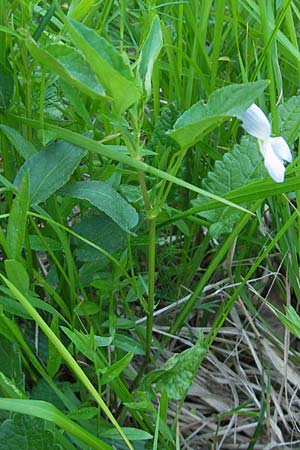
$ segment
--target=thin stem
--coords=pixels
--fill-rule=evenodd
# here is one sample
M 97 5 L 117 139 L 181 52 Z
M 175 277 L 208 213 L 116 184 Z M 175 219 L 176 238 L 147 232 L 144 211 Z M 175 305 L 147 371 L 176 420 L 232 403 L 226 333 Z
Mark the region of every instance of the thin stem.
M 152 335 L 153 323 L 154 303 L 155 271 L 156 244 L 156 217 L 149 219 L 149 243 L 148 266 L 148 284 L 149 288 L 148 299 L 147 324 L 146 331 L 146 348 L 145 359 L 147 363 L 150 359 L 151 353 Z

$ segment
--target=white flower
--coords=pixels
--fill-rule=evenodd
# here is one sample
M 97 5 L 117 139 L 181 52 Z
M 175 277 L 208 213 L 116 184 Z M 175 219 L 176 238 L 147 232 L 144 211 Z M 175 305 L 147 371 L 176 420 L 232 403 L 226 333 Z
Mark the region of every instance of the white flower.
M 264 158 L 264 163 L 267 170 L 271 177 L 277 182 L 283 182 L 285 171 L 284 161 L 291 162 L 292 160 L 292 155 L 289 147 L 283 137 L 271 137 L 271 126 L 267 118 L 261 109 L 256 104 L 252 104 L 244 113 L 239 116 L 243 123 L 242 124 L 243 128 L 251 135 L 258 139 L 259 148 Z

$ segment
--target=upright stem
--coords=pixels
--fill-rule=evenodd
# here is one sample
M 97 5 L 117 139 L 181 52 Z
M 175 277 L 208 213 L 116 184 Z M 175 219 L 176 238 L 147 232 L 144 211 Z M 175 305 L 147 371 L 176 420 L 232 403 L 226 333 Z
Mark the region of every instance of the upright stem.
M 151 354 L 152 332 L 153 324 L 154 302 L 155 273 L 156 244 L 156 212 L 152 210 L 150 200 L 148 195 L 144 171 L 138 171 L 138 176 L 148 218 L 149 234 L 148 261 L 148 297 L 147 314 L 146 337 L 145 366 L 144 364 L 143 367 L 146 367 L 150 359 Z
M 149 218 L 149 242 L 148 265 L 148 284 L 149 288 L 148 297 L 147 325 L 146 330 L 146 348 L 145 359 L 147 363 L 150 360 L 152 339 L 153 325 L 154 301 L 155 274 L 155 268 L 156 246 L 156 217 L 152 217 L 154 218 Z

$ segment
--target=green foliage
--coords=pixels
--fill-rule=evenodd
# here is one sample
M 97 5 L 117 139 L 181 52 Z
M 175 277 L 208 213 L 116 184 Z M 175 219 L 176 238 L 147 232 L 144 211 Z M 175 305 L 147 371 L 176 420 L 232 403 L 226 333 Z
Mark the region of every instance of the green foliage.
M 65 24 L 73 42 L 82 52 L 86 59 L 93 69 L 100 82 L 104 87 L 108 95 L 114 99 L 114 103 L 117 110 L 124 111 L 134 103 L 138 101 L 140 94 L 132 74 L 128 61 L 116 51 L 114 47 L 101 37 L 93 30 L 78 22 L 72 19 L 68 21 L 67 18 L 64 18 Z
M 145 379 L 145 386 L 149 388 L 150 384 L 154 384 L 156 392 L 166 392 L 169 399 L 176 400 L 182 399 L 191 386 L 197 370 L 199 366 L 206 354 L 206 349 L 203 337 L 203 335 L 200 335 L 197 340 L 194 346 L 181 352 L 173 356 L 159 369 L 152 371 Z
M 300 96 L 294 96 L 289 99 L 285 102 L 279 105 L 278 111 L 279 129 L 280 134 L 285 138 L 288 143 L 292 144 L 299 136 L 300 120 L 299 116 L 300 112 Z
M 233 116 L 238 117 L 252 104 L 268 85 L 268 81 L 258 81 L 253 83 L 248 83 L 239 85 L 235 84 L 222 88 L 214 92 L 209 98 L 207 104 L 200 102 L 195 104 L 178 119 L 174 125 L 174 129 L 169 132 L 170 136 L 177 141 L 180 146 L 187 148 L 196 143 L 200 137 L 204 135 L 210 130 L 220 125 L 225 120 Z
M 1 424 L 0 431 L 0 450 L 8 450 L 6 449 L 14 450 L 21 449 L 28 450 L 63 450 L 63 448 L 53 434 L 52 430 L 48 428 L 43 420 L 37 419 L 32 417 L 28 417 L 18 414 L 12 419 L 8 419 Z
M 30 204 L 36 204 L 45 201 L 48 197 L 59 189 L 67 182 L 74 171 L 85 154 L 85 151 L 71 144 L 61 141 L 56 143 L 50 144 L 47 148 L 32 156 L 26 161 L 20 169 L 15 179 L 14 184 L 18 187 L 27 171 L 29 175 L 30 195 Z
M 115 189 L 105 182 L 97 181 L 82 181 L 67 186 L 59 191 L 63 194 L 83 200 L 87 200 L 93 205 L 108 216 L 125 231 L 128 231 L 136 226 L 138 222 L 138 215 L 134 208 L 125 201 Z
M 26 172 L 23 178 L 18 192 L 13 202 L 8 222 L 7 229 L 7 237 L 8 257 L 14 259 L 20 259 L 22 250 L 24 243 L 26 230 L 27 218 L 27 214 L 29 206 L 29 188 L 30 190 L 28 173 Z
M 154 64 L 159 54 L 163 44 L 162 39 L 162 34 L 160 22 L 159 17 L 155 16 L 152 22 L 144 43 L 141 50 L 140 56 L 140 60 L 138 66 L 138 70 L 140 75 L 143 82 L 144 88 L 146 92 L 146 97 L 149 98 L 151 93 L 151 78 Z
M 266 171 L 264 167 L 262 157 L 258 149 L 256 139 L 246 136 L 241 139 L 241 144 L 236 144 L 231 152 L 226 153 L 221 161 L 216 162 L 213 172 L 209 172 L 207 179 L 203 180 L 202 184 L 204 189 L 217 193 L 221 196 L 233 190 L 260 179 L 266 177 Z M 241 214 L 232 208 L 226 207 L 227 208 L 216 209 L 199 213 L 204 217 L 209 220 L 210 224 L 209 231 L 212 237 L 218 238 L 225 233 L 229 233 Z M 195 205 L 201 205 L 202 200 L 201 198 L 192 202 Z
M 74 231 L 89 241 L 104 249 L 107 253 L 112 253 L 119 249 L 124 248 L 126 235 L 123 229 L 119 227 L 116 223 L 107 216 L 103 215 L 98 215 L 100 216 L 84 217 L 79 223 L 74 226 Z M 106 259 L 104 255 L 100 253 L 98 249 L 92 247 L 87 243 L 77 240 L 76 241 L 76 248 L 75 253 L 78 259 L 83 262 L 88 261 L 101 260 Z
M 2 1 L 0 11 L 0 209 L 0 449 L 151 449 L 171 450 L 187 446 L 198 448 L 204 435 L 204 448 L 239 446 L 239 431 L 254 426 L 253 437 L 242 432 L 242 446 L 265 446 L 263 430 L 279 406 L 272 404 L 280 386 L 270 370 L 268 391 L 258 384 L 262 408 L 243 390 L 241 404 L 222 413 L 202 396 L 199 432 L 188 423 L 182 427 L 182 407 L 192 409 L 193 396 L 185 405 L 185 399 L 201 364 L 207 367 L 206 353 L 225 355 L 235 337 L 234 322 L 241 322 L 248 339 L 247 319 L 260 334 L 260 344 L 269 339 L 262 316 L 251 295 L 259 278 L 265 282 L 263 294 L 271 288 L 270 276 L 280 291 L 280 302 L 289 306 L 268 305 L 287 330 L 299 337 L 299 233 L 300 179 L 297 155 L 300 125 L 299 13 L 296 2 L 215 1 L 166 2 L 74 0 L 67 2 Z M 254 102 L 270 113 L 273 136 L 284 136 L 291 148 L 295 160 L 287 166 L 285 182 L 276 183 L 268 177 L 256 140 L 245 134 L 236 118 Z M 280 442 L 294 443 L 287 430 L 291 411 L 283 401 L 276 425 L 281 432 Z M 269 338 L 283 361 L 298 364 L 300 356 L 296 346 L 283 354 L 284 345 L 275 334 Z M 239 414 L 243 414 L 243 426 L 233 435 L 228 429 Z M 247 376 L 250 363 L 241 353 L 238 366 Z M 208 331 L 194 343 L 193 332 L 197 327 Z M 243 302 L 244 312 L 237 308 L 228 316 L 237 299 Z M 220 335 L 224 323 L 233 334 Z M 260 363 L 263 368 L 269 366 L 262 351 Z M 236 370 L 230 358 L 221 361 Z M 274 442 L 280 435 L 270 427 Z M 198 407 L 187 418 L 198 415 Z M 162 366 L 172 351 L 173 356 Z
M 30 38 L 27 42 L 27 46 L 33 57 L 35 57 L 42 65 L 56 73 L 58 75 L 69 85 L 94 99 L 100 99 L 106 96 L 104 90 L 91 69 L 85 61 L 82 55 L 75 49 L 66 45 L 58 44 L 54 44 L 46 48 L 45 50 L 41 48 Z
M 26 160 L 28 159 L 37 152 L 36 148 L 27 140 L 16 130 L 15 129 L 5 125 L 0 125 L 0 129 L 4 132 L 6 136 L 10 141 L 13 145 L 21 157 L 23 157 L 25 161 Z
M 0 109 L 3 108 L 8 108 L 10 105 L 12 101 L 14 86 L 14 81 L 13 76 L 10 70 L 2 63 L 0 63 Z

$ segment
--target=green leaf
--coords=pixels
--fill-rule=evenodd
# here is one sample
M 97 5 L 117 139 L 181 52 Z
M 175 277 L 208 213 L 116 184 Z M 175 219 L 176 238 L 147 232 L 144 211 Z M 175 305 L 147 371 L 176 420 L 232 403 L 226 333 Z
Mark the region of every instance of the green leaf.
M 6 236 L 8 252 L 9 252 L 8 256 L 12 259 L 20 259 L 25 237 L 27 221 L 27 214 L 29 206 L 29 190 L 30 190 L 28 173 L 25 173 L 18 191 L 16 196 L 13 202 L 9 217 L 7 229 L 7 236 Z
M 200 335 L 196 343 L 193 347 L 173 356 L 163 365 L 161 369 L 154 370 L 150 374 L 146 376 L 144 382 L 147 389 L 149 389 L 150 384 L 156 383 L 155 389 L 159 392 L 166 391 L 169 399 L 176 400 L 182 399 L 192 384 L 196 372 L 201 361 L 206 353 L 206 348 L 204 344 L 204 340 L 202 335 Z
M 78 350 L 89 359 L 94 362 L 97 357 L 94 346 L 93 347 L 93 342 L 90 336 L 89 335 L 85 335 L 77 330 L 73 331 L 68 328 L 61 326 L 61 328 L 68 337 L 73 343 Z
M 0 373 L 0 391 L 4 397 L 14 398 L 18 398 L 22 399 L 27 398 L 27 396 L 24 391 L 18 388 L 13 380 L 5 375 L 1 370 Z M 8 357 L 10 358 L 10 354 Z
M 51 378 L 54 378 L 56 374 L 60 368 L 62 360 L 61 354 L 58 351 L 51 341 L 48 341 L 48 352 L 47 369 L 48 373 Z M 54 316 L 50 327 L 51 329 L 55 334 L 55 335 L 59 337 L 59 333 L 58 320 L 57 316 Z
M 9 260 L 5 260 L 4 264 L 5 266 L 6 273 L 8 278 L 17 288 L 17 289 L 25 295 L 27 295 L 29 288 L 29 277 L 26 270 L 22 264 L 15 260 L 11 259 Z
M 84 182 L 79 182 L 66 186 L 60 190 L 60 193 L 84 200 L 88 200 L 93 205 L 108 216 L 124 230 L 128 231 L 137 225 L 138 221 L 138 215 L 135 209 L 120 196 L 117 191 L 108 184 L 100 181 L 82 181 Z
M 166 148 L 170 147 L 174 148 L 174 146 L 177 151 L 179 148 L 178 144 L 167 134 L 167 131 L 171 129 L 174 125 L 180 115 L 180 111 L 176 103 L 171 103 L 163 107 L 157 120 L 155 124 L 154 131 L 151 136 L 150 143 L 150 148 L 157 151 L 157 147 L 160 145 Z
M 121 349 L 127 352 L 134 352 L 134 354 L 139 355 L 144 355 L 145 353 L 143 345 L 138 341 L 130 337 L 123 334 L 120 334 L 116 333 L 113 340 L 112 344 Z
M 29 235 L 29 238 L 30 248 L 35 251 L 46 251 L 49 249 L 48 248 L 53 251 L 61 251 L 61 243 L 49 237 L 45 236 L 44 235 L 42 240 L 38 235 Z
M 68 20 L 66 17 L 62 17 L 65 22 L 68 33 L 69 32 L 73 42 L 82 52 L 108 94 L 113 98 L 116 110 L 122 112 L 139 100 L 140 94 L 130 68 L 129 62 L 118 53 L 114 47 L 103 38 L 98 35 L 95 31 L 72 19 Z
M 60 140 L 59 142 L 51 144 L 45 149 L 29 158 L 20 169 L 15 179 L 14 184 L 19 187 L 25 172 L 29 171 L 31 204 L 36 204 L 46 200 L 53 193 L 67 182 L 77 166 L 87 152 L 76 146 Z
M 1 424 L 0 431 L 0 450 L 16 450 L 20 449 L 25 450 L 62 450 L 62 447 L 58 443 L 55 437 L 45 422 L 40 419 L 35 419 L 37 418 L 23 416 L 18 414 L 11 419 L 5 421 Z
M 147 98 L 149 98 L 151 94 L 151 80 L 153 68 L 155 62 L 159 54 L 163 44 L 161 27 L 159 17 L 156 15 L 153 20 L 150 27 L 148 34 L 142 47 L 140 56 L 139 60 L 138 69 L 140 75 L 143 82 L 146 93 Z
M 85 420 L 89 420 L 98 415 L 100 413 L 99 412 L 98 408 L 94 407 L 82 407 L 77 410 L 73 412 L 68 414 L 68 417 L 74 420 L 79 420 L 77 421 Z
M 294 96 L 289 99 L 278 107 L 278 123 L 280 135 L 283 136 L 286 141 L 291 144 L 297 139 L 299 135 L 300 123 L 300 96 Z
M 0 125 L 1 130 L 5 133 L 6 136 L 17 151 L 21 157 L 23 157 L 26 161 L 31 156 L 37 152 L 36 148 L 17 131 L 15 129 L 5 125 Z
M 239 145 L 235 145 L 232 151 L 225 153 L 222 161 L 217 161 L 213 171 L 208 173 L 207 178 L 203 180 L 203 188 L 216 194 L 221 196 L 233 190 L 265 177 L 267 173 L 265 169 L 261 155 L 257 147 L 256 139 L 248 136 L 244 136 Z M 199 212 L 199 214 L 209 220 L 211 224 L 209 231 L 210 235 L 216 238 L 225 233 L 230 232 L 233 226 L 240 216 L 240 211 L 230 207 L 225 207 L 203 212 Z M 193 201 L 193 205 L 201 205 L 205 201 L 200 197 Z
M 78 116 L 82 118 L 85 123 L 87 127 L 91 128 L 91 120 L 88 112 L 85 106 L 85 104 L 82 98 L 82 96 L 79 90 L 67 83 L 61 79 L 59 82 L 59 84 L 63 93 Z
M 81 20 L 85 15 L 89 13 L 91 8 L 95 4 L 96 0 L 73 0 L 70 5 L 69 8 L 68 12 L 68 16 L 76 20 Z
M 1 63 L 0 64 L 0 109 L 3 108 L 8 108 L 10 105 L 12 101 L 14 86 L 14 81 L 12 73 L 8 68 Z
M 93 99 L 99 99 L 106 96 L 105 91 L 90 67 L 85 61 L 81 54 L 75 49 L 66 45 L 60 44 L 53 44 L 45 49 L 43 49 L 32 39 L 27 39 L 26 43 L 27 47 L 34 58 L 35 58 L 44 66 L 61 77 L 67 84 L 79 90 Z
M 0 351 L 1 371 L 4 375 L 14 382 L 15 386 L 20 390 L 23 391 L 25 386 L 25 377 L 22 368 L 21 359 L 21 355 L 14 344 L 3 336 L 0 334 Z
M 77 224 L 73 227 L 74 231 L 78 234 L 102 248 L 108 253 L 112 253 L 118 249 L 123 248 L 126 241 L 126 234 L 123 229 L 107 216 L 103 214 L 98 216 L 88 217 L 83 218 L 81 222 Z M 106 257 L 96 249 L 77 239 L 75 239 L 76 248 L 75 253 L 77 257 L 80 261 L 93 261 L 97 259 L 105 259 Z
M 182 147 L 187 148 L 194 144 L 209 131 L 218 126 L 224 121 L 231 117 L 236 117 L 240 115 L 250 106 L 269 84 L 269 81 L 259 81 L 251 83 L 234 84 L 220 89 L 212 93 L 206 105 L 201 102 L 196 103 L 179 118 L 175 124 L 174 129 L 169 131 L 169 135 Z
M 131 361 L 134 355 L 134 351 L 133 350 L 127 354 L 122 358 L 118 361 L 114 363 L 110 366 L 105 368 L 102 372 L 103 374 L 101 378 L 101 383 L 106 384 L 110 383 L 110 382 L 121 374 Z
M 152 439 L 152 435 L 147 432 L 143 430 L 138 429 L 129 427 L 122 427 L 123 432 L 125 433 L 128 439 L 133 441 L 138 440 L 147 440 Z M 117 439 L 117 440 L 121 439 L 120 435 L 118 433 L 115 429 L 111 428 L 111 429 L 105 431 L 101 433 L 101 437 L 109 438 L 114 440 Z
M 90 446 L 94 449 L 103 450 L 112 450 L 111 446 L 103 442 L 71 420 L 59 410 L 49 403 L 43 401 L 33 400 L 9 399 L 0 398 L 0 409 L 12 411 L 32 416 L 52 422 L 61 428 Z M 29 444 L 26 450 L 50 450 L 54 449 L 53 442 L 46 431 L 47 429 L 45 422 L 41 421 L 25 419 L 20 416 L 20 421 L 24 421 L 28 425 L 21 432 L 16 430 L 14 426 L 13 431 L 5 425 L 8 421 L 4 422 L 0 428 L 0 450 L 15 449 L 24 449 L 24 435 L 29 440 Z M 14 435 L 18 437 L 18 447 L 13 440 Z M 14 442 L 12 446 L 8 446 L 8 437 Z M 46 447 L 48 441 L 51 443 L 51 447 Z M 5 446 L 2 445 L 4 442 Z

